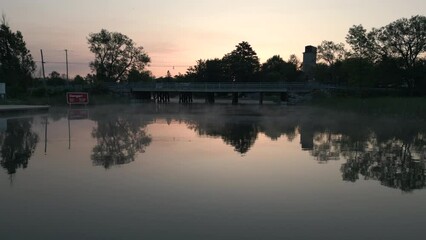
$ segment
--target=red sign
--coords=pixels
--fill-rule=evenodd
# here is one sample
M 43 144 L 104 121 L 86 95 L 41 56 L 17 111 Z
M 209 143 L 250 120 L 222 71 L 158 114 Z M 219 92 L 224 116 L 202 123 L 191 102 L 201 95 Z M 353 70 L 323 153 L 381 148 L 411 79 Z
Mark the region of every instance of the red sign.
M 66 94 L 67 98 L 67 103 L 70 104 L 88 104 L 89 102 L 89 96 L 87 92 L 69 92 Z

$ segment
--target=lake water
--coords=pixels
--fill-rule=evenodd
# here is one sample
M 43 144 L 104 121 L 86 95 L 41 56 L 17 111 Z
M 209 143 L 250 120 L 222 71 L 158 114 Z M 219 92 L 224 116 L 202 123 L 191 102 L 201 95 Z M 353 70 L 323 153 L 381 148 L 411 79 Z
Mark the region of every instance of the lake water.
M 359 115 L 347 112 L 335 112 L 306 107 L 242 105 L 167 105 L 142 104 L 129 106 L 107 106 L 85 109 L 52 108 L 48 114 L 0 116 L 1 169 L 0 176 L 0 239 L 244 239 L 420 239 L 425 236 L 426 212 L 426 122 L 422 120 Z

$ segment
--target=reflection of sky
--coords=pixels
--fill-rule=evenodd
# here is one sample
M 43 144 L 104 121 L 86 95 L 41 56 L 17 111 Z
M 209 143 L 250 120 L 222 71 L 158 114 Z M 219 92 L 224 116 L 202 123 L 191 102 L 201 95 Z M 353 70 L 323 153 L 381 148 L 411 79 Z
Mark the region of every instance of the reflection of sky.
M 86 64 L 93 58 L 87 47 L 86 38 L 90 32 L 97 32 L 104 28 L 126 34 L 145 49 L 152 59 L 151 70 L 156 76 L 165 75 L 168 69 L 173 74 L 184 73 L 188 65 L 194 65 L 196 60 L 209 58 L 220 57 L 233 50 L 234 46 L 241 41 L 248 41 L 259 55 L 262 62 L 274 55 L 279 54 L 286 60 L 291 53 L 301 57 L 306 44 L 318 45 L 322 40 L 332 40 L 336 42 L 344 42 L 347 31 L 353 24 L 363 24 L 366 28 L 380 27 L 396 19 L 426 12 L 426 2 L 421 0 L 361 0 L 357 1 L 343 0 L 333 0 L 319 1 L 311 0 L 299 1 L 267 0 L 263 1 L 251 0 L 180 0 L 128 0 L 124 1 L 102 0 L 85 1 L 81 0 L 68 1 L 44 0 L 1 0 L 1 9 L 6 15 L 13 30 L 21 30 L 29 48 L 37 61 L 40 61 L 39 50 L 44 48 L 48 74 L 54 70 L 65 73 L 65 64 L 55 63 L 64 61 L 64 49 L 69 49 L 70 67 L 71 75 L 78 74 L 84 75 L 90 71 Z

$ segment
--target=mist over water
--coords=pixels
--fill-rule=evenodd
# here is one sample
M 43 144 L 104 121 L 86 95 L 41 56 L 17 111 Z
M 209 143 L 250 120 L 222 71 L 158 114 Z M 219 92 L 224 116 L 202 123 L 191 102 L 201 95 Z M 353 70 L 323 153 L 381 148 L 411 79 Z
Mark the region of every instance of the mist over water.
M 394 239 L 419 237 L 426 218 L 425 199 L 426 127 L 425 120 L 399 117 L 383 117 L 297 106 L 254 105 L 198 104 L 184 105 L 139 104 L 129 106 L 115 105 L 84 109 L 52 108 L 47 115 L 1 116 L 0 143 L 0 191 L 0 223 L 3 239 L 125 239 L 132 238 L 165 239 L 341 239 L 379 238 Z

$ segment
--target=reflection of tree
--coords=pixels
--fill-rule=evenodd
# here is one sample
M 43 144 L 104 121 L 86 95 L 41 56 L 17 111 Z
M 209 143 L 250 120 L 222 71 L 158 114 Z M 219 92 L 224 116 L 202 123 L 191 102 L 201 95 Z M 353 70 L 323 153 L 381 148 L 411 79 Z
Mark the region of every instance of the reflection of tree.
M 255 124 L 249 123 L 229 123 L 225 125 L 221 134 L 224 142 L 234 147 L 235 151 L 240 152 L 238 153 L 244 154 L 248 152 L 255 142 L 257 138 L 258 130 Z
M 426 188 L 425 170 L 426 166 L 426 131 L 424 121 L 411 120 L 399 118 L 389 119 L 362 117 L 355 115 L 342 116 L 331 114 L 325 118 L 317 117 L 313 125 L 302 124 L 301 131 L 301 140 L 305 131 L 305 139 L 302 143 L 312 142 L 311 153 L 318 161 L 323 162 L 334 160 L 346 159 L 346 163 L 342 165 L 341 169 L 343 180 L 354 182 L 360 179 L 379 181 L 384 186 L 400 189 L 406 192 Z
M 223 120 L 219 122 L 217 121 L 206 119 L 202 119 L 204 120 L 200 120 L 189 122 L 188 123 L 189 128 L 197 131 L 199 135 L 204 135 L 216 137 L 221 137 L 225 143 L 230 145 L 234 147 L 234 150 L 242 154 L 247 153 L 256 141 L 259 130 L 258 129 L 258 124 L 255 122 L 228 121 L 224 122 Z
M 421 189 L 426 187 L 425 174 L 425 169 L 426 159 L 419 153 L 413 153 L 411 149 L 413 143 L 406 143 L 400 140 L 392 139 L 382 143 L 376 142 L 373 144 L 363 152 L 356 156 L 349 158 L 346 163 L 342 165 L 343 180 L 355 182 L 361 174 L 366 179 L 371 179 L 380 181 L 382 185 L 403 190 L 404 191 L 411 191 L 414 189 Z
M 261 131 L 272 140 L 275 141 L 283 135 L 287 135 L 287 138 L 290 142 L 294 140 L 296 136 L 297 123 L 291 122 L 284 122 L 286 123 L 275 121 L 265 121 L 260 123 L 259 130 Z
M 342 139 L 342 136 L 338 134 L 332 134 L 328 132 L 324 132 L 326 133 L 319 133 L 314 136 L 314 143 L 313 148 L 311 151 L 312 156 L 313 156 L 320 162 L 325 162 L 331 160 L 339 160 L 340 155 L 341 151 L 339 142 L 340 143 Z
M 140 121 L 132 119 L 117 117 L 118 118 L 98 121 L 98 126 L 93 129 L 92 136 L 97 139 L 97 144 L 93 149 L 92 158 L 94 165 L 105 167 L 107 169 L 112 166 L 126 164 L 132 162 L 138 152 L 143 152 L 145 148 L 151 143 L 151 137 L 147 135 Z
M 353 182 L 358 181 L 361 175 L 367 180 L 375 180 L 380 181 L 382 185 L 394 188 L 400 189 L 408 192 L 414 189 L 421 189 L 426 187 L 425 170 L 426 159 L 424 154 L 425 148 L 425 142 L 423 137 L 420 133 L 414 137 L 409 137 L 410 134 L 387 139 L 379 138 L 374 133 L 367 136 L 362 136 L 355 134 L 353 138 L 351 135 L 333 134 L 326 131 L 325 132 L 316 134 L 314 138 L 314 146 L 311 154 L 321 162 L 325 162 L 329 160 L 339 160 L 341 157 L 347 160 L 341 167 L 343 180 Z
M 1 153 L 1 158 L 0 162 L 1 166 L 7 170 L 8 174 L 14 174 L 18 168 L 25 168 L 28 166 L 28 162 L 34 151 L 36 147 L 38 140 L 38 135 L 31 131 L 32 123 L 32 119 L 12 119 L 7 121 L 7 128 L 6 132 L 0 133 Z

